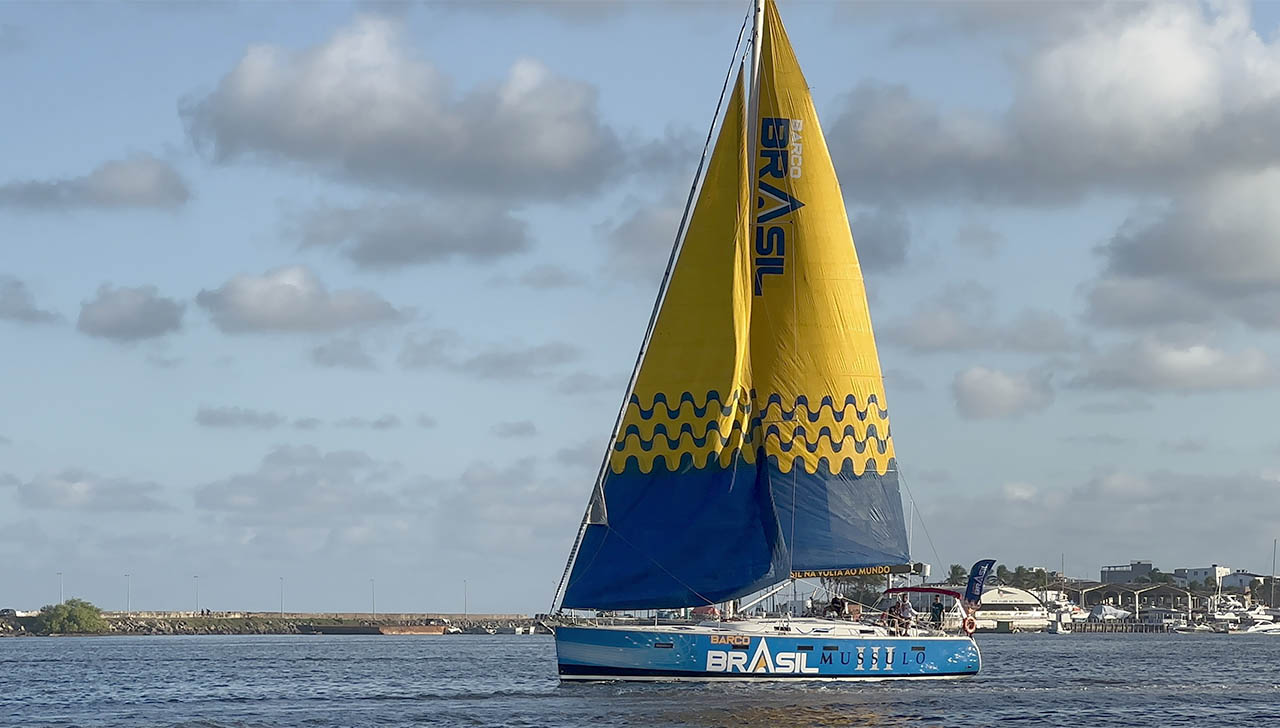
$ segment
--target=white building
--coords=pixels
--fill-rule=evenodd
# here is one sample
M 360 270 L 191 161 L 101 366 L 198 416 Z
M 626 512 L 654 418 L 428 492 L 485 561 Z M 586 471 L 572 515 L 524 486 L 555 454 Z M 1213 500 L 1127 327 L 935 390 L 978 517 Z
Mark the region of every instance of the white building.
M 1264 581 L 1267 577 L 1266 576 L 1252 573 L 1242 569 L 1238 569 L 1222 577 L 1221 582 L 1222 587 L 1227 588 L 1233 588 L 1247 589 L 1254 580 Z
M 1173 573 L 1175 582 L 1178 586 L 1185 588 L 1192 582 L 1196 582 L 1202 585 L 1217 587 L 1223 584 L 1222 579 L 1232 573 L 1231 568 L 1214 564 L 1209 567 L 1201 568 L 1176 568 Z
M 1037 631 L 1047 628 L 1049 621 L 1048 611 L 1036 595 L 1029 591 L 1013 587 L 1000 586 L 988 588 L 984 591 L 979 608 L 975 614 L 976 625 L 979 630 L 995 630 L 999 622 L 1009 622 L 1012 629 L 1026 631 Z

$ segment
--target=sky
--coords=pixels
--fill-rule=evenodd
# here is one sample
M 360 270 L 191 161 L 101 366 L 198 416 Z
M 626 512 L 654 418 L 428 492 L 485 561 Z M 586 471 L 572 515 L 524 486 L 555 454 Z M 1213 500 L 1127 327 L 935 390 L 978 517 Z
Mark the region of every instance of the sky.
M 383 611 L 463 611 L 480 612 L 539 612 L 548 609 L 622 398 L 748 2 L 626 2 L 0 4 L 0 442 L 0 607 L 34 608 L 67 594 L 120 610 L 130 583 L 133 609 L 192 609 L 219 609 L 276 610 L 283 577 L 286 610 L 327 611 Z M 1280 4 L 783 2 L 778 3 L 824 124 L 866 276 L 909 513 L 913 556 L 938 568 L 988 557 L 1096 578 L 1099 566 L 1145 558 L 1166 571 L 1214 563 L 1266 573 L 1280 528 L 1280 437 L 1270 418 L 1280 405 L 1280 43 Z

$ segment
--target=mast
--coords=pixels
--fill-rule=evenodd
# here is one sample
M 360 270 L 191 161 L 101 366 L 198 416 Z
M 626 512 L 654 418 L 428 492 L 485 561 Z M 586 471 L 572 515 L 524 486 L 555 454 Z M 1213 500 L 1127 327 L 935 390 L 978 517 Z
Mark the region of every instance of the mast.
M 1276 609 L 1275 598 L 1276 564 L 1277 541 L 1280 539 L 1273 539 L 1273 565 L 1271 575 L 1271 589 L 1270 602 L 1269 606 L 1273 609 Z
M 753 0 L 753 26 L 751 38 L 751 52 L 750 81 L 748 86 L 749 96 L 747 128 L 748 126 L 748 147 L 753 149 L 759 137 L 758 123 L 759 113 L 760 64 L 761 52 L 761 38 L 763 34 L 764 12 L 764 0 Z

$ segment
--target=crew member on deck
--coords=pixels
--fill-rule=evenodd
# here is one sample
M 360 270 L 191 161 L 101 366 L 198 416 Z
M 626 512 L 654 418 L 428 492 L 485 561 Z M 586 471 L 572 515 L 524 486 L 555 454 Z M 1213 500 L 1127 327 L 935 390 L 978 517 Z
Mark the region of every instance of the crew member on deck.
M 833 594 L 830 603 L 824 611 L 824 616 L 829 618 L 842 619 L 846 617 L 846 602 L 840 594 Z

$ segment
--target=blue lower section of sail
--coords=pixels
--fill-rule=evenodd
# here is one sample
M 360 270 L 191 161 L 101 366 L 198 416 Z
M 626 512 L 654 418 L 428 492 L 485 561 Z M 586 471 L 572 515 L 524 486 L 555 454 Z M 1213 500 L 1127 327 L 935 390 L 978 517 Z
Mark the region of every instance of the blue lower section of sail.
M 909 559 L 896 473 L 892 467 L 882 476 L 870 468 L 858 477 L 849 465 L 834 476 L 823 467 L 812 475 L 799 465 L 783 474 L 773 460 L 760 457 L 752 464 L 741 458 L 727 469 L 715 463 L 696 469 L 688 458 L 672 473 L 659 458 L 652 472 L 643 474 L 632 460 L 621 474 L 609 474 L 604 487 L 608 523 L 588 525 L 566 587 L 564 608 L 627 609 L 671 608 L 716 603 L 744 596 L 787 578 L 791 571 L 823 570 L 902 563 Z
M 890 460 L 887 473 L 877 474 L 873 463 L 868 462 L 862 475 L 856 475 L 847 459 L 842 471 L 831 475 L 824 463 L 816 474 L 809 474 L 798 464 L 788 473 L 782 473 L 770 463 L 770 480 L 774 503 L 795 571 L 799 572 L 847 569 L 860 566 L 902 564 L 910 559 L 895 460 Z
M 758 483 L 756 468 L 742 460 L 725 469 L 716 464 L 696 470 L 690 462 L 672 473 L 657 464 L 651 473 L 642 473 L 632 460 L 622 474 L 611 474 L 604 484 L 608 524 L 587 526 L 562 601 L 566 608 L 645 609 L 709 604 L 736 598 L 787 578 L 787 563 L 779 559 L 782 549 L 768 483 Z

